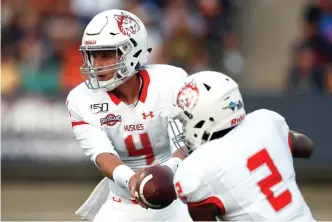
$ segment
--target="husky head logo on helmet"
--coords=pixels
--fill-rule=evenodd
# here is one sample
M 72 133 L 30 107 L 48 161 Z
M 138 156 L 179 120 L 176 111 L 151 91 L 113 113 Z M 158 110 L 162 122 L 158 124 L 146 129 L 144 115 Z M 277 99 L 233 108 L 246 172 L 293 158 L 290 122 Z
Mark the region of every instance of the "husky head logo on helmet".
M 138 22 L 137 22 L 131 17 L 123 12 L 122 11 L 121 15 L 114 15 L 114 16 L 118 23 L 118 27 L 121 32 L 125 35 L 128 35 L 129 37 L 133 34 L 140 30 L 140 26 L 139 26 Z
M 82 44 L 79 49 L 82 55 L 83 60 L 83 64 L 80 70 L 86 85 L 91 89 L 103 89 L 107 91 L 111 91 L 123 83 L 140 70 L 140 67 L 146 63 L 152 48 L 148 48 L 147 31 L 144 25 L 140 19 L 131 13 L 123 10 L 108 10 L 98 14 L 90 21 L 85 30 L 82 40 Z M 113 51 L 116 55 L 116 62 L 113 64 L 109 64 L 97 67 L 94 67 L 92 55 L 94 51 Z M 110 72 L 114 72 L 113 78 L 106 80 L 99 80 L 100 73 L 101 74 Z
M 195 80 L 191 80 L 190 82 L 185 82 L 183 86 L 179 91 L 177 95 L 177 104 L 180 108 L 184 109 L 188 109 L 194 107 L 198 99 L 199 95 L 199 91 L 196 85 L 196 84 Z

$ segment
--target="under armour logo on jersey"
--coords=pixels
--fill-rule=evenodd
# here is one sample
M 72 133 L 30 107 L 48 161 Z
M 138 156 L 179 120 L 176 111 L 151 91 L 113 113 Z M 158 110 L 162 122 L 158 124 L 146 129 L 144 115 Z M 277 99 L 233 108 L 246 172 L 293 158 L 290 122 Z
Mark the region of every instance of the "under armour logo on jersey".
M 146 120 L 147 118 L 151 118 L 151 120 L 154 116 L 153 112 L 151 111 L 148 113 L 142 113 L 143 119 Z

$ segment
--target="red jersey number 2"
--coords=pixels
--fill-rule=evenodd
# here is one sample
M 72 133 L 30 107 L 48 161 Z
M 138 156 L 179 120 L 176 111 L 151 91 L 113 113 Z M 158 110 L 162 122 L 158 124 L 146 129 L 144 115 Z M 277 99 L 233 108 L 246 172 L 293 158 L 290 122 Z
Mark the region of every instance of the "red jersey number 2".
M 265 164 L 267 165 L 271 172 L 271 174 L 267 177 L 258 182 L 258 186 L 260 187 L 262 193 L 266 196 L 268 201 L 276 212 L 280 211 L 282 209 L 292 202 L 292 197 L 290 191 L 287 189 L 283 192 L 277 196 L 274 196 L 274 194 L 272 190 L 271 192 L 271 188 L 282 181 L 282 177 L 266 149 L 263 149 L 248 159 L 247 164 L 248 170 L 253 171 L 258 168 Z
M 153 163 L 154 159 L 154 155 L 150 139 L 147 133 L 141 133 L 140 136 L 141 143 L 143 147 L 141 149 L 137 149 L 134 143 L 132 135 L 127 136 L 126 140 L 125 138 L 125 142 L 128 152 L 129 156 L 133 157 L 136 156 L 145 156 L 146 160 L 146 164 L 149 165 Z

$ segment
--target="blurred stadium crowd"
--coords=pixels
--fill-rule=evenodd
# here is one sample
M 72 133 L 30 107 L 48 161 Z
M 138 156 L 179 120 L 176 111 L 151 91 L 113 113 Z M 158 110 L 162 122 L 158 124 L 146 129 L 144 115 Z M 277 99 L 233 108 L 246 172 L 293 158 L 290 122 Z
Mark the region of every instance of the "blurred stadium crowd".
M 94 15 L 106 9 L 121 8 L 132 12 L 142 19 L 148 30 L 149 36 L 149 43 L 153 49 L 152 57 L 149 63 L 164 63 L 183 67 L 190 73 L 210 67 L 220 69 L 219 65 L 222 51 L 238 51 L 236 35 L 232 34 L 228 19 L 231 6 L 229 0 L 217 1 L 207 1 L 203 0 L 189 2 L 180 0 L 174 1 L 148 0 L 43 0 L 4 0 L 2 4 L 3 19 L 2 26 L 2 68 L 3 72 L 2 91 L 3 95 L 27 92 L 56 95 L 63 92 L 67 92 L 82 81 L 79 71 L 82 61 L 78 49 L 85 26 Z M 241 62 L 241 54 L 229 55 L 240 57 Z M 234 67 L 234 72 L 241 72 Z M 202 44 L 206 47 L 197 47 Z M 216 31 L 213 27 L 218 27 Z
M 332 92 L 332 63 L 331 65 L 332 57 L 332 1 L 328 0 L 314 0 L 305 7 L 303 11 L 303 21 L 301 29 L 301 38 L 298 39 L 294 45 L 293 51 L 294 55 L 294 60 L 293 65 L 290 70 L 289 77 L 290 77 L 289 86 L 290 91 L 299 91 Z
M 206 69 L 222 71 L 235 77 L 245 74 L 244 58 L 241 53 L 239 39 L 233 30 L 232 15 L 235 1 L 227 0 L 92 0 L 2 0 L 1 36 L 2 88 L 2 96 L 16 97 L 25 94 L 37 94 L 55 96 L 65 94 L 82 81 L 79 69 L 82 63 L 78 49 L 84 29 L 91 18 L 98 13 L 107 9 L 119 8 L 131 11 L 143 20 L 149 32 L 149 42 L 153 49 L 149 63 L 164 63 L 182 67 L 189 73 Z M 294 60 L 289 70 L 289 84 L 288 88 L 290 92 L 332 92 L 332 67 L 330 63 L 332 56 L 332 3 L 328 0 L 314 0 L 304 11 L 302 33 L 292 49 Z

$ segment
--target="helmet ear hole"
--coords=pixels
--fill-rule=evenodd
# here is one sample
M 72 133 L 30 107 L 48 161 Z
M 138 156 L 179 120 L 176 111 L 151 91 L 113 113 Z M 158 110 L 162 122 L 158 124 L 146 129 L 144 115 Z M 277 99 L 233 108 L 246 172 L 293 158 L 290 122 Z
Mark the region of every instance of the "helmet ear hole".
M 136 52 L 133 56 L 136 58 L 141 54 L 142 50 L 140 50 Z
M 139 70 L 141 66 L 140 62 L 138 62 L 135 67 L 135 70 L 138 71 Z
M 202 128 L 203 124 L 204 126 L 205 121 L 203 120 L 201 120 L 201 121 L 197 123 L 197 124 L 193 127 L 198 129 Z
M 138 45 L 136 41 L 132 38 L 130 38 L 130 40 L 133 44 L 135 48 L 137 45 Z
M 207 90 L 208 92 L 211 88 L 212 87 L 204 83 L 203 84 Z

